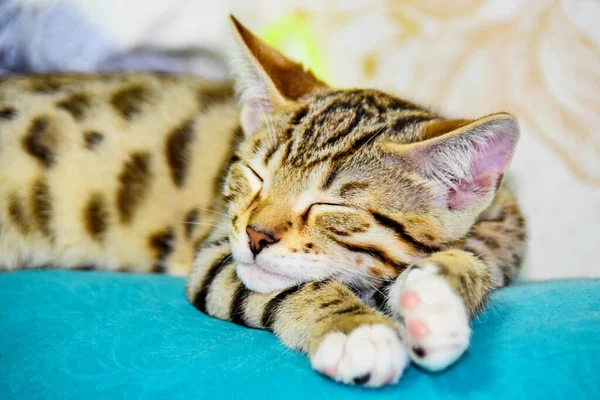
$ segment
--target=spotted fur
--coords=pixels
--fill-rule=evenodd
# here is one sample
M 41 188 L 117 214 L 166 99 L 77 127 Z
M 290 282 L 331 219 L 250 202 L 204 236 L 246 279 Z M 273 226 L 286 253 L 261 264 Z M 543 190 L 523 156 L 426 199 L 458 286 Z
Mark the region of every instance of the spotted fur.
M 181 275 L 189 274 L 197 245 L 217 219 L 215 192 L 239 139 L 239 113 L 231 84 L 206 82 L 195 78 L 142 73 L 93 76 L 73 75 L 9 76 L 0 80 L 0 263 L 3 269 L 34 268 L 52 265 L 75 269 L 83 265 L 114 271 L 159 272 Z M 209 96 L 200 105 L 199 94 L 204 92 Z

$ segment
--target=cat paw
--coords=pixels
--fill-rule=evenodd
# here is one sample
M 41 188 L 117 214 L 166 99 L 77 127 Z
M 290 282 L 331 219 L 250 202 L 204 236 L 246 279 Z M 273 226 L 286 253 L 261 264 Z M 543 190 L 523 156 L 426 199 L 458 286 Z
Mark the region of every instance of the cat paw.
M 359 326 L 348 335 L 341 332 L 333 332 L 326 335 L 315 352 L 311 357 L 312 368 L 334 380 L 345 383 L 373 387 L 377 387 L 397 383 L 409 362 L 409 360 L 400 338 L 395 330 L 383 324 Z
M 447 281 L 436 274 L 437 266 L 427 264 L 421 267 L 413 267 L 408 274 L 404 282 L 398 282 L 392 293 L 405 324 L 405 341 L 408 347 L 410 358 L 418 365 L 430 371 L 439 371 L 451 365 L 462 355 L 469 345 L 471 331 L 469 325 L 469 319 L 467 311 L 462 300 L 452 289 Z

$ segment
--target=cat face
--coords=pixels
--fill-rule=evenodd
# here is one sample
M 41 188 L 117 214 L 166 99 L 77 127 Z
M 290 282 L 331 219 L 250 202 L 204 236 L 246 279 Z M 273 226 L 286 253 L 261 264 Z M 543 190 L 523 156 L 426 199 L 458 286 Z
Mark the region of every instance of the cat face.
M 512 155 L 518 136 L 516 124 L 509 114 L 497 114 L 477 120 L 447 120 L 419 106 L 375 90 L 332 90 L 301 67 L 267 46 L 234 20 L 234 24 L 249 64 L 243 70 L 251 73 L 244 82 L 246 89 L 242 96 L 241 124 L 248 138 L 238 152 L 238 160 L 231 166 L 225 186 L 231 220 L 229 237 L 239 277 L 250 289 L 262 292 L 280 290 L 307 281 L 335 277 L 358 287 L 367 287 L 379 279 L 394 278 L 411 262 L 460 240 L 493 198 Z

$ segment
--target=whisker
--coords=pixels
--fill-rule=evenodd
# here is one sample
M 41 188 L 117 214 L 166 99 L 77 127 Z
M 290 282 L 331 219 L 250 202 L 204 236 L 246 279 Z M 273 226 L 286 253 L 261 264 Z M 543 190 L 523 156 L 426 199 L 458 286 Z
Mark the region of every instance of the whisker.
M 223 212 L 218 211 L 209 209 L 207 208 L 198 208 L 199 211 L 204 211 L 212 213 L 223 216 L 223 217 L 230 218 L 229 215 Z
M 199 222 L 183 221 L 179 221 L 182 223 L 188 225 L 192 225 L 209 226 L 215 228 L 217 228 L 222 229 L 227 231 L 229 228 L 225 225 L 212 224 L 207 222 Z
M 340 171 L 349 164 L 349 163 L 360 151 L 363 147 L 364 147 L 376 137 L 377 137 L 386 126 L 384 125 L 363 144 L 354 152 L 354 154 L 349 157 L 342 165 L 339 169 Z

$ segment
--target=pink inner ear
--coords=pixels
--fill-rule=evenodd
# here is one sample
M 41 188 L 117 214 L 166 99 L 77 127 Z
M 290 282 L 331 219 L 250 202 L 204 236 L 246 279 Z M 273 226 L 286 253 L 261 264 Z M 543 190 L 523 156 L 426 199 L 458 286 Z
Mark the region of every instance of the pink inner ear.
M 507 167 L 511 159 L 514 147 L 514 138 L 509 134 L 500 134 L 487 142 L 486 146 L 479 146 L 473 143 L 474 152 L 470 166 L 471 178 L 459 180 L 453 187 L 449 189 L 447 202 L 449 209 L 461 209 L 481 200 L 491 192 L 495 193 L 500 187 L 505 168 Z

